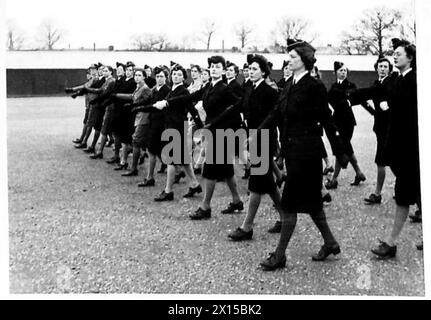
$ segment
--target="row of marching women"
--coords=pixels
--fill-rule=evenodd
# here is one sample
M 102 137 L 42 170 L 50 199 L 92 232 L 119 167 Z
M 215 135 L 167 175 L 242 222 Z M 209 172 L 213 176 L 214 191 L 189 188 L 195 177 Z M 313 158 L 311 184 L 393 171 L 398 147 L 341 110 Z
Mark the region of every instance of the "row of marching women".
M 244 178 L 248 178 L 249 199 L 245 218 L 240 226 L 227 235 L 233 241 L 252 240 L 254 221 L 263 195 L 269 195 L 280 218 L 267 232 L 281 233 L 276 249 L 259 264 L 263 270 L 273 270 L 284 267 L 286 263 L 285 252 L 296 226 L 298 213 L 308 213 L 322 236 L 323 244 L 318 252 L 311 257 L 315 261 L 323 261 L 331 254 L 338 255 L 341 249 L 327 222 L 323 203 L 332 199 L 327 190 L 338 188 L 338 175 L 350 163 L 357 173 L 351 185 L 356 186 L 367 179 L 360 168 L 351 143 L 356 123 L 353 109 L 362 104 L 375 118 L 374 129 L 377 139 L 377 151 L 375 159 L 378 174 L 375 192 L 364 200 L 370 204 L 380 204 L 386 166 L 390 166 L 396 178 L 395 189 L 396 213 L 391 233 L 372 252 L 383 259 L 395 257 L 397 248 L 396 243 L 409 212 L 409 206 L 417 204 L 420 209 L 420 194 L 416 76 L 416 50 L 414 45 L 402 40 L 393 39 L 394 65 L 386 58 L 381 56 L 374 66 L 379 78 L 369 88 L 358 88 L 348 80 L 348 68 L 341 62 L 334 62 L 336 81 L 328 91 L 321 80 L 316 65 L 315 49 L 307 42 L 300 40 L 289 40 L 287 59 L 282 65 L 283 77 L 277 83 L 271 76 L 272 64 L 261 54 L 249 54 L 243 68 L 244 81 L 241 85 L 237 80 L 239 67 L 220 56 L 208 57 L 208 69 L 193 64 L 190 69 L 191 81 L 186 82 L 189 74 L 181 65 L 137 68 L 132 62 L 117 63 L 115 77 L 112 67 L 100 64 L 90 66 L 86 84 L 66 89 L 72 96 L 85 95 L 85 112 L 82 136 L 74 141 L 77 148 L 91 154 L 91 159 L 102 159 L 105 145 L 113 144 L 114 156 L 106 162 L 116 165 L 115 170 L 122 171 L 124 176 L 136 176 L 145 151 L 149 159 L 147 174 L 139 187 L 154 187 L 156 179 L 154 172 L 158 158 L 161 164 L 160 173 L 167 169 L 166 185 L 153 200 L 160 202 L 174 200 L 174 184 L 186 176 L 189 184 L 188 192 L 182 196 L 188 199 L 203 191 L 202 201 L 190 216 L 191 220 L 211 219 L 212 213 L 212 199 L 217 182 L 225 182 L 233 200 L 220 213 L 229 214 L 244 211 L 244 204 L 238 191 L 233 158 L 244 158 Z M 243 144 L 234 139 L 234 146 L 225 145 L 225 137 L 218 132 L 241 132 L 246 132 Z M 263 168 L 250 160 L 253 146 L 257 154 L 264 155 L 267 165 Z M 335 169 L 331 164 L 322 138 L 324 131 L 335 157 Z M 419 210 L 410 218 L 415 221 L 421 221 Z M 332 177 L 325 182 L 322 177 L 332 172 Z M 199 148 L 198 157 L 193 157 L 193 149 Z M 93 129 L 94 134 L 91 146 L 88 141 Z M 128 157 L 131 152 L 132 160 L 129 168 Z M 100 134 L 101 138 L 100 146 L 96 148 Z M 172 146 L 168 155 L 165 147 Z M 203 179 L 196 179 L 199 172 Z M 193 138 L 198 131 L 198 140 Z

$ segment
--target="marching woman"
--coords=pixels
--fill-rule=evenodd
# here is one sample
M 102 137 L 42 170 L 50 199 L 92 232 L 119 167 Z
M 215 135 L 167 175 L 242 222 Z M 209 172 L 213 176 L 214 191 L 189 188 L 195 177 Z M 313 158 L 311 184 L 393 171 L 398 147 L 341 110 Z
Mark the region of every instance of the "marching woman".
M 157 107 L 164 108 L 167 104 L 167 109 L 174 108 L 181 105 L 202 100 L 207 122 L 209 123 L 223 112 L 230 106 L 238 102 L 239 99 L 232 91 L 222 79 L 226 69 L 226 60 L 221 56 L 213 56 L 208 59 L 211 75 L 211 84 L 191 94 L 186 94 L 171 96 L 165 101 L 160 102 Z M 238 193 L 236 181 L 234 175 L 234 169 L 233 164 L 227 162 L 227 156 L 225 151 L 224 164 L 208 163 L 208 159 L 205 160 L 202 176 L 205 180 L 205 194 L 201 206 L 189 217 L 193 220 L 209 219 L 211 216 L 211 201 L 217 181 L 221 181 L 225 180 L 232 194 L 233 202 L 221 213 L 228 214 L 233 213 L 238 210 L 243 210 L 243 203 L 240 198 Z M 215 137 L 215 130 L 233 128 L 236 124 L 236 116 L 221 124 L 216 126 L 211 131 Z M 215 148 L 213 148 L 213 159 L 216 159 Z M 213 146 L 217 145 L 216 139 L 213 139 Z
M 130 170 L 126 173 L 122 174 L 122 176 L 134 176 L 138 175 L 138 170 L 137 168 L 140 155 L 140 149 L 146 145 L 144 144 L 148 141 L 149 133 L 149 126 L 148 113 L 138 112 L 135 117 L 135 123 L 134 121 L 135 130 L 132 137 L 133 151 L 132 160 L 132 164 Z M 130 101 L 134 103 L 147 103 L 150 101 L 152 93 L 151 91 L 144 81 L 145 77 L 145 71 L 142 69 L 135 69 L 135 74 L 134 78 L 137 85 L 136 89 L 133 94 L 124 94 L 118 93 L 114 95 L 116 98 L 125 100 Z M 131 106 L 126 104 L 124 107 L 129 107 Z
M 85 92 L 91 93 L 96 96 L 88 103 L 93 106 L 91 109 L 88 122 L 90 127 L 94 128 L 95 131 L 92 144 L 89 148 L 83 150 L 88 153 L 96 153 L 95 147 L 98 139 L 100 135 L 102 128 L 105 111 L 104 103 L 105 99 L 109 98 L 113 91 L 115 87 L 115 80 L 113 76 L 113 68 L 110 66 L 104 66 L 102 70 L 103 77 L 105 80 L 103 84 L 100 88 L 84 88 Z
M 257 129 L 262 122 L 274 108 L 278 97 L 278 92 L 267 84 L 265 80 L 270 74 L 268 63 L 265 57 L 256 54 L 247 56 L 250 78 L 252 85 L 245 88 L 244 98 L 241 101 L 221 114 L 218 118 L 205 126 L 211 129 L 211 126 L 224 121 L 234 112 L 242 112 L 248 124 L 248 129 Z M 269 194 L 282 218 L 283 214 L 281 212 L 281 197 L 276 185 L 272 171 L 273 171 L 270 164 L 265 173 L 260 175 L 256 175 L 251 171 L 248 187 L 250 194 L 249 204 L 247 214 L 241 226 L 228 235 L 234 241 L 252 240 L 253 230 L 253 222 L 260 204 L 262 195 Z M 272 161 L 275 148 L 275 130 L 271 128 L 268 142 L 258 141 L 257 150 L 260 150 L 263 143 L 269 143 L 269 152 L 267 162 L 269 165 Z
M 393 87 L 390 91 L 390 109 L 389 128 L 384 153 L 390 167 L 396 177 L 395 186 L 395 194 L 396 208 L 394 221 L 391 232 L 387 237 L 385 241 L 381 241 L 379 246 L 371 250 L 374 254 L 382 258 L 392 258 L 396 256 L 397 249 L 396 242 L 398 239 L 408 215 L 410 205 L 416 204 L 420 204 L 420 175 L 419 152 L 418 123 L 417 89 L 416 66 L 416 47 L 408 42 L 402 40 L 394 41 L 394 61 L 395 65 L 399 70 L 400 74 L 394 81 Z M 421 244 L 417 249 L 422 249 Z
M 287 82 L 290 78 L 292 76 L 292 72 L 289 67 L 289 60 L 283 60 L 282 70 L 283 72 L 283 76 L 277 83 L 277 85 L 280 91 L 282 91 Z
M 103 99 L 103 101 L 100 101 L 101 107 L 105 109 L 104 115 L 101 132 L 101 141 L 99 149 L 94 155 L 90 156 L 91 159 L 103 159 L 103 151 L 107 141 L 108 141 L 108 136 L 112 134 L 112 126 L 114 118 L 115 112 L 115 106 L 114 101 L 111 96 Z M 125 82 L 125 66 L 122 64 L 117 62 L 115 86 L 112 93 L 116 93 L 120 87 L 121 89 Z
M 241 85 L 243 89 L 248 86 L 252 84 L 251 79 L 250 81 L 249 70 L 249 66 L 246 62 L 243 66 L 242 72 L 244 79 L 242 84 Z
M 348 92 L 349 102 L 353 99 L 360 101 L 364 101 L 372 99 L 374 107 L 374 120 L 373 131 L 375 132 L 377 140 L 377 148 L 375 158 L 375 162 L 377 166 L 377 182 L 375 190 L 369 197 L 364 199 L 367 204 L 380 204 L 382 200 L 381 193 L 385 179 L 387 162 L 384 155 L 384 149 L 387 138 L 388 128 L 389 124 L 390 106 L 389 96 L 394 82 L 394 78 L 392 75 L 392 71 L 393 67 L 390 61 L 386 58 L 380 57 L 377 61 L 374 66 L 375 71 L 377 72 L 378 78 L 371 87 L 354 90 Z
M 118 109 L 118 113 L 115 118 L 113 126 L 113 130 L 118 138 L 121 144 L 121 151 L 120 162 L 118 166 L 114 168 L 115 171 L 124 170 L 128 168 L 127 160 L 129 153 L 133 150 L 132 145 L 132 136 L 134 132 L 134 126 L 135 114 L 132 113 L 130 107 L 126 106 L 127 101 L 121 99 L 115 98 L 116 102 L 116 106 Z M 134 74 L 135 64 L 131 61 L 126 62 L 126 68 L 125 72 L 128 85 L 126 90 L 117 93 L 132 94 L 136 89 L 137 85 L 135 81 Z
M 205 144 L 206 146 L 205 140 L 203 135 L 200 140 L 200 147 L 201 147 L 198 158 L 195 163 L 194 166 L 194 170 L 195 174 L 199 173 L 200 175 L 202 172 L 202 170 L 205 159 Z M 210 85 L 211 81 L 210 72 L 208 69 L 203 69 L 201 74 L 202 86 L 202 87 L 206 87 Z M 202 100 L 201 100 L 196 103 L 195 107 L 197 110 L 199 114 L 199 116 L 203 123 L 205 123 L 206 119 L 206 114 L 204 109 L 203 106 Z
M 268 258 L 261 262 L 262 270 L 273 270 L 284 267 L 286 263 L 285 251 L 296 226 L 298 213 L 308 213 L 319 230 L 324 240 L 324 244 L 318 253 L 311 258 L 316 261 L 323 261 L 331 254 L 340 254 L 340 248 L 329 227 L 323 210 L 321 193 L 322 181 L 322 141 L 319 128 L 319 123 L 324 127 L 334 153 L 340 161 L 340 165 L 346 165 L 346 160 L 342 157 L 343 152 L 337 129 L 334 123 L 329 109 L 326 89 L 322 82 L 311 77 L 309 73 L 315 62 L 315 49 L 305 41 L 295 40 L 288 47 L 291 60 L 289 65 L 293 73 L 293 79 L 288 82 L 279 97 L 276 107 L 263 122 L 260 128 L 274 128 L 280 118 L 283 123 L 283 131 L 281 136 L 282 152 L 286 162 L 286 168 L 287 180 L 283 191 L 281 203 L 283 215 L 280 239 L 275 252 L 271 253 Z
M 98 79 L 98 75 L 97 66 L 93 64 L 88 68 L 87 75 L 87 82 L 82 85 L 70 88 L 65 88 L 66 93 L 72 93 L 72 98 L 76 98 L 77 95 L 80 95 L 80 91 L 85 87 L 91 87 Z M 88 119 L 88 116 L 90 107 L 89 102 L 89 98 L 87 94 L 85 94 L 85 111 L 83 123 L 83 127 L 82 132 L 80 138 L 73 140 L 73 143 L 80 144 L 82 143 L 86 133 L 87 129 L 86 123 Z
M 180 134 L 181 142 L 181 160 L 178 162 L 174 160 L 167 162 L 167 179 L 165 188 L 154 200 L 159 202 L 162 201 L 170 201 L 174 199 L 173 186 L 176 172 L 175 165 L 181 166 L 190 182 L 190 186 L 188 191 L 183 197 L 187 198 L 195 196 L 194 194 L 202 192 L 202 189 L 194 174 L 191 162 L 186 160 L 190 155 L 189 145 L 186 141 L 187 137 L 187 132 L 184 125 L 187 124 L 187 113 L 189 112 L 195 122 L 198 126 L 202 125 L 197 111 L 190 102 L 181 102 L 167 105 L 165 100 L 154 103 L 154 106 L 159 109 L 165 109 L 166 129 L 173 129 Z M 177 64 L 171 69 L 172 88 L 167 97 L 167 101 L 176 97 L 187 96 L 191 95 L 185 87 L 183 83 L 187 78 L 187 71 L 181 66 Z
M 86 102 L 88 103 L 88 113 L 86 118 L 85 133 L 84 138 L 83 136 L 82 142 L 75 146 L 75 148 L 87 150 L 87 142 L 91 134 L 92 130 L 92 124 L 90 120 L 93 116 L 94 108 L 95 110 L 95 105 L 90 104 L 90 101 L 96 97 L 96 95 L 89 93 L 83 88 L 71 96 L 73 97 L 76 95 L 81 95 L 85 94 L 86 98 Z M 89 87 L 92 88 L 101 88 L 105 81 L 105 77 L 103 75 L 103 66 L 100 62 L 94 66 L 97 68 L 97 77 Z M 96 132 L 93 138 L 93 142 L 98 139 L 98 135 L 96 138 Z
M 334 110 L 334 117 L 335 123 L 338 128 L 344 145 L 344 149 L 356 173 L 355 180 L 350 184 L 353 186 L 359 185 L 361 181 L 365 181 L 367 179 L 360 169 L 352 146 L 351 141 L 356 123 L 352 107 L 346 98 L 348 90 L 355 89 L 356 85 L 347 79 L 348 74 L 348 70 L 344 63 L 336 61 L 334 64 L 334 71 L 336 75 L 336 82 L 331 87 L 328 93 L 328 99 L 330 104 Z M 335 189 L 338 185 L 337 179 L 341 170 L 340 164 L 336 161 L 335 164 L 335 170 L 332 179 L 327 181 L 325 185 L 327 189 Z
M 149 155 L 149 168 L 147 176 L 144 181 L 138 184 L 139 187 L 155 186 L 154 172 L 157 156 L 161 161 L 161 156 L 162 144 L 161 137 L 165 127 L 165 118 L 164 111 L 152 107 L 154 103 L 165 99 L 169 93 L 171 88 L 166 83 L 169 76 L 169 72 L 167 67 L 161 66 L 159 67 L 155 67 L 154 71 L 156 79 L 156 85 L 152 90 L 152 97 L 149 103 L 152 110 L 149 115 L 150 129 L 147 147 Z M 136 106 L 134 111 L 142 111 L 147 107 L 143 106 Z
M 120 155 L 121 141 L 121 130 L 123 117 L 122 116 L 122 110 L 125 103 L 121 100 L 113 98 L 114 100 L 114 113 L 112 126 L 112 130 L 114 138 L 114 157 L 106 162 L 112 164 L 117 163 L 121 163 Z M 116 84 L 115 93 L 122 93 L 129 94 L 133 93 L 136 89 L 136 83 L 134 77 L 133 67 L 119 63 L 117 63 L 117 77 L 120 70 L 120 74 L 125 74 L 123 82 L 117 80 Z

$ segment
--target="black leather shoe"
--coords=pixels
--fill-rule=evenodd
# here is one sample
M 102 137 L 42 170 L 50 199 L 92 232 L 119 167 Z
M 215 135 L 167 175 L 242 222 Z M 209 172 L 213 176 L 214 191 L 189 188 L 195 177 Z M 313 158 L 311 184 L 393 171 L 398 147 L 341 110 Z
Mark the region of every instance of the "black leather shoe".
M 96 153 L 92 155 L 89 157 L 92 159 L 103 159 L 103 153 Z
M 113 169 L 116 171 L 125 170 L 128 168 L 128 163 L 124 163 L 126 164 L 121 164 Z
M 244 176 L 243 174 L 242 179 L 248 179 L 250 175 L 250 169 L 248 168 L 247 167 L 244 171 Z
M 138 187 L 144 187 L 151 186 L 155 186 L 155 180 L 153 179 L 144 179 L 144 181 L 140 183 L 138 183 Z
M 189 215 L 190 219 L 195 220 L 210 219 L 211 217 L 211 208 L 205 210 L 199 207 L 195 212 Z
M 326 167 L 323 172 L 323 175 L 327 175 L 332 172 L 334 172 L 334 170 L 333 166 L 329 166 L 331 167 Z
M 158 169 L 157 173 L 164 173 L 167 167 L 167 165 L 163 163 L 162 163 L 159 170 Z
M 362 174 L 363 175 L 359 175 L 355 176 L 355 177 L 354 181 L 349 185 L 353 186 L 358 186 L 360 183 L 361 182 L 366 180 L 366 177 Z
M 181 179 L 181 178 L 185 178 L 185 176 L 186 176 L 184 171 L 181 171 L 181 172 L 175 175 L 174 184 L 178 184 Z
M 324 245 L 323 245 L 317 254 L 312 256 L 312 260 L 315 261 L 323 261 L 331 254 L 337 255 L 338 254 L 341 252 L 340 248 L 338 244 L 331 246 L 327 246 L 326 244 Z
M 253 230 L 251 230 L 247 232 L 242 229 L 239 226 L 237 229 L 228 234 L 229 239 L 230 238 L 234 241 L 238 241 L 251 240 L 253 235 Z
M 380 240 L 379 239 L 380 243 L 379 246 L 376 248 L 371 249 L 371 252 L 380 257 L 381 258 L 394 258 L 396 255 L 397 247 L 395 246 L 389 246 L 387 243 Z
M 409 218 L 412 223 L 420 223 L 422 222 L 422 218 L 420 210 L 416 210 L 414 215 L 409 215 Z
M 172 192 L 167 193 L 163 190 L 155 199 L 154 197 L 154 201 L 159 202 L 166 201 L 170 201 L 174 200 L 174 193 Z
M 325 184 L 326 189 L 330 190 L 331 189 L 336 189 L 338 186 L 338 181 L 336 180 L 327 180 L 327 182 Z
M 276 184 L 279 189 L 280 189 L 284 181 L 285 182 L 287 179 L 287 177 L 284 173 L 281 178 L 276 180 Z
M 244 210 L 243 202 L 241 201 L 237 202 L 239 203 L 229 203 L 228 207 L 220 212 L 223 214 L 231 214 L 235 212 L 236 210 L 240 211 Z
M 281 221 L 276 221 L 276 222 L 273 227 L 272 227 L 269 229 L 268 230 L 269 233 L 280 233 L 281 231 L 282 224 Z
M 86 149 L 87 148 L 87 144 L 85 143 L 80 143 L 80 144 L 75 146 L 75 148 L 80 149 Z
M 89 147 L 83 150 L 85 153 L 94 153 L 95 152 L 95 148 L 93 147 Z
M 132 170 L 131 170 L 121 175 L 124 176 L 137 176 L 138 174 L 138 170 L 136 169 Z
M 418 250 L 423 251 L 423 242 L 419 243 L 421 244 L 416 245 L 417 249 Z
M 113 157 L 105 162 L 109 163 L 107 164 L 119 164 L 120 162 L 120 158 L 116 157 Z
M 263 271 L 273 271 L 280 268 L 284 268 L 286 264 L 286 256 L 284 255 L 281 257 L 277 257 L 275 253 L 275 252 L 269 254 L 268 258 L 267 258 L 260 263 L 261 268 L 262 266 Z
M 76 144 L 81 144 L 82 142 L 82 140 L 78 138 L 77 138 L 72 141 L 72 142 Z
M 382 199 L 381 195 L 377 195 L 373 193 L 369 196 L 370 197 L 364 199 L 364 201 L 368 204 L 380 204 L 382 200 Z
M 330 203 L 332 200 L 332 198 L 329 192 L 327 193 L 322 197 L 322 201 L 325 203 L 326 201 L 326 203 Z
M 187 198 L 193 197 L 196 193 L 201 193 L 202 191 L 202 187 L 199 185 L 193 188 L 191 187 L 190 186 L 188 192 L 182 197 Z

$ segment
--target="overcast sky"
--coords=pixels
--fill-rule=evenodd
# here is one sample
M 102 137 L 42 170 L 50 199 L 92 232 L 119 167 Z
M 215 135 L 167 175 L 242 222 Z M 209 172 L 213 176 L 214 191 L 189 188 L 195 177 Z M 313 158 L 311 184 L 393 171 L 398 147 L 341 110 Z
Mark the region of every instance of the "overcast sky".
M 275 28 L 277 20 L 284 15 L 292 15 L 308 19 L 312 22 L 310 32 L 319 34 L 315 45 L 337 44 L 341 32 L 348 29 L 360 16 L 363 10 L 381 5 L 406 11 L 413 6 L 413 0 L 326 0 L 322 1 L 308 0 L 293 1 L 285 0 L 217 0 L 213 1 L 193 0 L 132 0 L 114 1 L 108 0 L 100 1 L 78 0 L 63 1 L 53 0 L 6 0 L 6 17 L 24 33 L 28 42 L 35 43 L 38 25 L 45 19 L 50 19 L 66 31 L 65 39 L 58 47 L 91 47 L 94 41 L 99 48 L 114 45 L 116 49 L 131 47 L 131 35 L 146 32 L 164 32 L 171 42 L 180 42 L 185 35 L 191 36 L 199 34 L 202 20 L 208 17 L 215 19 L 219 26 L 213 40 L 211 47 L 221 47 L 221 40 L 225 39 L 225 47 L 239 46 L 233 31 L 234 26 L 243 20 L 256 28 L 253 36 L 256 44 L 267 45 L 272 42 L 273 35 L 271 33 Z M 202 43 L 195 44 L 203 48 Z

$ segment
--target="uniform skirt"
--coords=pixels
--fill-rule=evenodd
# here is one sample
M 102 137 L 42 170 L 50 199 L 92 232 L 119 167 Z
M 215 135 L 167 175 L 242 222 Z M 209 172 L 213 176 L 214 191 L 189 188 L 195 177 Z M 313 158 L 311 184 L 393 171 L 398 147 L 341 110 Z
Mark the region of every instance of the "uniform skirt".
M 269 138 L 270 140 L 268 141 L 269 145 L 268 149 L 269 151 L 268 155 L 264 155 L 261 147 L 261 143 L 260 135 L 257 136 L 257 149 L 261 157 L 267 157 L 266 161 L 268 164 L 268 168 L 264 174 L 258 175 L 251 173 L 248 184 L 248 190 L 255 193 L 260 194 L 270 194 L 276 191 L 276 185 L 272 169 L 272 163 L 276 148 L 276 136 L 275 131 L 271 131 Z M 257 165 L 251 165 L 251 169 L 259 167 Z
M 384 133 L 376 132 L 377 142 L 376 152 L 375 159 L 375 163 L 379 166 L 387 166 L 388 162 L 385 156 L 384 150 L 387 136 L 386 133 Z
M 107 135 L 112 133 L 113 125 L 113 123 L 115 115 L 114 107 L 113 105 L 109 105 L 106 109 L 105 112 L 102 125 L 101 132 L 103 135 Z
M 113 131 L 119 138 L 121 142 L 121 143 L 128 144 L 132 144 L 132 136 L 134 132 L 134 123 L 135 115 L 128 110 L 121 110 L 118 114 L 114 121 L 113 127 Z
M 322 184 L 322 157 L 311 157 L 304 159 L 286 159 L 286 173 L 287 177 L 285 183 L 282 195 L 282 208 L 288 213 L 301 213 L 318 214 L 321 212 L 323 203 L 321 194 Z
M 351 138 L 352 140 L 354 130 L 354 126 L 339 126 L 338 128 L 339 130 L 341 141 L 343 145 L 343 149 L 346 155 L 351 157 L 354 153 L 353 147 L 351 143 Z
M 160 156 L 162 148 L 166 144 L 160 140 L 163 132 L 165 129 L 165 120 L 163 115 L 157 115 L 151 114 L 150 121 L 150 128 L 148 144 L 148 151 L 154 155 Z

